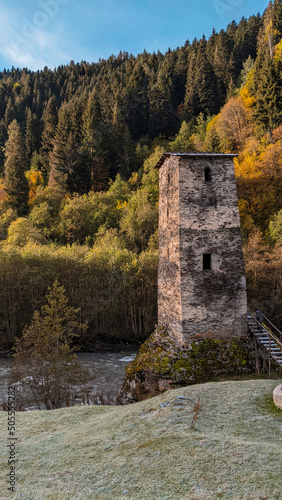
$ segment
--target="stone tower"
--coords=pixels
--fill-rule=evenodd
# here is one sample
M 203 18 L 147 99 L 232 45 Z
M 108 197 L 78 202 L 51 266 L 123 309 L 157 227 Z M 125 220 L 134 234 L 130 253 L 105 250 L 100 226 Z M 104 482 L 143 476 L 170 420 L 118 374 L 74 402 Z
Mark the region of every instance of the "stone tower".
M 208 153 L 164 153 L 156 166 L 159 170 L 160 199 L 159 206 L 159 263 L 158 286 L 158 322 L 160 326 L 165 326 L 169 333 L 181 343 L 189 344 L 193 339 L 239 337 L 246 334 L 247 326 L 246 322 L 247 310 L 246 284 L 243 260 L 237 195 L 233 159 L 235 155 Z

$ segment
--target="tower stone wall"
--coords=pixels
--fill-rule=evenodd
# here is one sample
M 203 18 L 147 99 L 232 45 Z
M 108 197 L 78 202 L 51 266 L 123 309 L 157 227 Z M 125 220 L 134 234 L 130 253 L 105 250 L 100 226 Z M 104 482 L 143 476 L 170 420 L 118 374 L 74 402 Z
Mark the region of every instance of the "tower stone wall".
M 158 323 L 181 343 L 189 344 L 192 340 L 210 337 L 216 338 L 239 337 L 246 334 L 247 297 L 240 230 L 240 222 L 233 159 L 234 155 L 198 153 L 165 153 L 158 163 L 160 192 L 159 213 L 159 263 L 158 286 Z

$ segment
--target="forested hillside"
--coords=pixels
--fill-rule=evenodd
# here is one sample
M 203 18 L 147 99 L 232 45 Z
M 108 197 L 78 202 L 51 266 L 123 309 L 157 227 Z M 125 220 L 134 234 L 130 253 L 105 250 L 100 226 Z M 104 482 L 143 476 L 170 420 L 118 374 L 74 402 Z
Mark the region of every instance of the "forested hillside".
M 82 193 L 107 187 L 107 181 L 118 173 L 127 178 L 141 166 L 153 141 L 161 135 L 166 138 L 177 133 L 183 119 L 191 122 L 191 126 L 196 123 L 196 117 L 202 112 L 205 117 L 218 113 L 240 76 L 244 61 L 250 56 L 254 59 L 257 53 L 256 40 L 262 22 L 260 16 L 253 16 L 248 21 L 243 19 L 238 26 L 233 21 L 224 32 L 214 33 L 209 39 L 187 41 L 183 47 L 173 50 L 169 49 L 166 54 L 157 53 L 151 54 L 145 52 L 135 57 L 127 53 L 120 53 L 117 57 L 113 56 L 96 64 L 81 63 L 58 67 L 55 71 L 46 69 L 34 73 L 27 70 L 14 69 L 0 73 L 0 144 L 3 148 L 7 140 L 15 142 L 15 126 L 9 127 L 15 119 L 20 128 L 25 149 L 25 158 L 23 166 L 26 170 L 36 165 L 43 175 L 44 184 L 53 189 L 60 187 L 71 193 Z M 3 152 L 0 165 L 3 174 L 5 161 Z M 27 207 L 21 207 L 24 214 Z
M 2 241 L 0 252 L 0 329 L 3 341 L 12 341 L 30 319 L 33 311 L 42 304 L 48 286 L 57 278 L 66 288 L 72 305 L 81 308 L 81 318 L 89 324 L 87 336 L 89 343 L 99 337 L 120 337 L 139 340 L 151 333 L 156 322 L 157 227 L 158 179 L 154 166 L 164 150 L 181 151 L 218 151 L 239 153 L 236 169 L 250 303 L 257 301 L 278 324 L 282 319 L 282 0 L 271 1 L 263 16 L 255 15 L 237 24 L 233 22 L 219 33 L 213 32 L 209 39 L 194 40 L 164 54 L 143 52 L 136 57 L 125 52 L 91 65 L 85 62 L 36 72 L 14 68 L 0 73 L 0 237 Z

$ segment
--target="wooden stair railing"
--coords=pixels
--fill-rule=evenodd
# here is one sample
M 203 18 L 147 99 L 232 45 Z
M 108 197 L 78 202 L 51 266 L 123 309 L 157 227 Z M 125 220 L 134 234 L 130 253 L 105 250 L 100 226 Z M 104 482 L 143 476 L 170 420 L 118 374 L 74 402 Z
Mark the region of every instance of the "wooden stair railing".
M 259 323 L 255 316 L 248 312 L 247 318 L 248 326 L 252 332 L 254 337 L 255 343 L 256 357 L 257 359 L 257 343 L 264 348 L 264 354 L 268 353 L 269 369 L 269 375 L 270 377 L 271 363 L 271 358 L 282 370 L 282 342 L 281 340 L 282 334 L 263 314 L 263 316 L 272 326 L 278 334 L 280 338 L 278 338 L 263 324 Z M 263 369 L 267 368 L 266 367 L 266 356 L 264 356 L 264 364 Z M 257 361 L 257 370 L 259 374 L 258 358 Z

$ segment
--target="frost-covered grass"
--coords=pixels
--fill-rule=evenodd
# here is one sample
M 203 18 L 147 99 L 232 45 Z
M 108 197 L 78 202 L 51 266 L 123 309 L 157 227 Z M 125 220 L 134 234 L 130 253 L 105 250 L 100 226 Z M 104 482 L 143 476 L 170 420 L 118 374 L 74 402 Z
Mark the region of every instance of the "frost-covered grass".
M 282 500 L 282 411 L 275 411 L 271 402 L 272 391 L 279 382 L 272 380 L 252 380 L 214 383 L 191 386 L 167 392 L 161 396 L 127 407 L 76 407 L 53 411 L 17 413 L 17 495 L 8 495 L 6 482 L 7 466 L 7 413 L 0 412 L 1 435 L 0 440 L 0 498 L 35 499 L 125 499 L 156 500 L 175 499 L 202 500 L 217 499 Z M 192 417 L 190 410 L 200 396 L 203 410 L 194 431 L 190 428 Z M 191 399 L 178 400 L 179 395 Z M 160 407 L 165 401 L 171 404 Z

